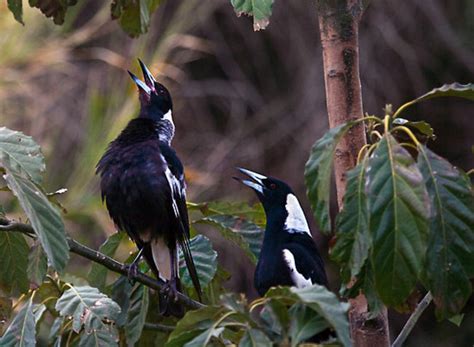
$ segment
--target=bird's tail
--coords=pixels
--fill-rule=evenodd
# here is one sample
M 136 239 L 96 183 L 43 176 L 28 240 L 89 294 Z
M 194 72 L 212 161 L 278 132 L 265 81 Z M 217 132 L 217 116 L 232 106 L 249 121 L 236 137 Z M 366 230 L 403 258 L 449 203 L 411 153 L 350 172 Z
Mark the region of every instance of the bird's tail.
M 180 247 L 183 253 L 185 260 L 187 269 L 188 269 L 193 285 L 197 293 L 199 301 L 202 302 L 202 291 L 195 265 L 193 260 L 188 237 L 184 236 L 179 240 Z

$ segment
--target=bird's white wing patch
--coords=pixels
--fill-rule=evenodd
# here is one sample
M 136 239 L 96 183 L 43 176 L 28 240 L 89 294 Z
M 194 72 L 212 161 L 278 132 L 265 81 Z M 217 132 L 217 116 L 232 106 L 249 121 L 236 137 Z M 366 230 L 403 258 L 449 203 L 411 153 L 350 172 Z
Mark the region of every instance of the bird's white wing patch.
M 313 284 L 310 278 L 306 279 L 301 273 L 299 273 L 296 267 L 295 259 L 293 254 L 287 249 L 283 249 L 283 257 L 290 271 L 290 276 L 295 286 L 299 288 L 303 288 L 309 286 Z
M 168 164 L 165 164 L 166 166 L 165 171 L 165 175 L 169 185 L 171 194 L 173 211 L 174 211 L 175 215 L 179 218 L 179 211 L 177 203 L 175 198 L 176 196 L 180 196 L 181 198 L 185 198 L 185 188 L 183 184 L 181 184 L 181 182 L 171 171 L 167 165 Z M 164 157 L 162 157 L 163 161 L 166 163 L 166 161 Z
M 298 200 L 294 194 L 288 194 L 287 196 L 286 203 L 285 207 L 288 214 L 285 223 L 285 229 L 290 232 L 302 232 L 307 233 L 310 237 L 311 235 L 304 213 Z

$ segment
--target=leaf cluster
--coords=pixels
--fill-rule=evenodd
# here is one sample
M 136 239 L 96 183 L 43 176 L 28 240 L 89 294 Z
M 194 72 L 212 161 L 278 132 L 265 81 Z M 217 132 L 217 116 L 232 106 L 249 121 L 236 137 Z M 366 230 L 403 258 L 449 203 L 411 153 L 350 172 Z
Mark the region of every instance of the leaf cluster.
M 332 229 L 330 214 L 330 182 L 334 155 L 338 142 L 350 128 L 359 122 L 367 122 L 368 138 L 372 141 L 361 150 L 357 166 L 346 173 L 347 187 L 343 201 L 343 208 L 336 218 L 335 229 L 336 242 L 331 250 L 331 258 L 341 265 L 341 273 L 344 284 L 340 292 L 349 297 L 355 297 L 361 292 L 365 294 L 373 314 L 377 314 L 383 304 L 403 310 L 409 309 L 408 300 L 419 284 L 432 293 L 436 307 L 436 314 L 439 319 L 452 317 L 461 311 L 472 292 L 471 280 L 474 276 L 474 198 L 472 185 L 466 173 L 432 151 L 426 146 L 426 142 L 434 137 L 433 130 L 426 122 L 412 122 L 399 116 L 408 106 L 431 98 L 453 96 L 474 99 L 474 84 L 462 85 L 456 83 L 441 87 L 403 105 L 391 116 L 389 107 L 384 118 L 368 116 L 361 120 L 343 124 L 328 131 L 313 147 L 305 171 L 308 194 L 316 218 L 322 231 L 328 234 Z

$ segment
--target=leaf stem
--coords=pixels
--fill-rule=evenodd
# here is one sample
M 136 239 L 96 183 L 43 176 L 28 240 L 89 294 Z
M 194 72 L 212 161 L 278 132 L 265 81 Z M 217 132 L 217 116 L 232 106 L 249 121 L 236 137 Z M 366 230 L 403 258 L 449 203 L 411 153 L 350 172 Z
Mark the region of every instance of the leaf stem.
M 416 137 L 410 129 L 404 126 L 398 126 L 394 128 L 393 127 L 392 132 L 399 130 L 405 132 L 412 140 L 417 147 L 418 145 L 419 147 L 420 143 Z
M 414 327 L 418 320 L 422 314 L 432 301 L 432 296 L 429 291 L 422 300 L 418 304 L 414 311 L 409 318 L 402 329 L 400 333 L 393 343 L 391 347 L 401 347 Z

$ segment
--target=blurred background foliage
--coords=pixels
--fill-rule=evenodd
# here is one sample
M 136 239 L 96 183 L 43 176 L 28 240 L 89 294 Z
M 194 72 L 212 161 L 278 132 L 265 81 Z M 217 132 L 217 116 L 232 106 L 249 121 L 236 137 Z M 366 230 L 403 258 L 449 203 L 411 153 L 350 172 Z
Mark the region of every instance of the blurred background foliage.
M 314 2 L 307 1 L 276 1 L 270 26 L 264 32 L 253 32 L 251 18 L 237 18 L 228 0 L 199 0 L 165 1 L 153 16 L 148 34 L 132 40 L 123 32 L 116 21 L 110 21 L 110 2 L 82 0 L 68 10 L 64 26 L 56 26 L 35 9 L 24 8 L 24 27 L 15 21 L 3 1 L 0 7 L 0 124 L 29 134 L 42 146 L 47 162 L 46 186 L 51 192 L 65 186 L 69 191 L 60 198 L 68 212 L 65 216 L 68 231 L 78 240 L 96 248 L 115 230 L 100 200 L 94 166 L 108 144 L 138 111 L 136 91 L 125 70 L 138 71 L 137 57 L 141 58 L 171 91 L 174 103 L 174 118 L 177 129 L 174 145 L 185 164 L 189 201 L 232 200 L 256 202 L 254 196 L 230 179 L 238 165 L 281 178 L 291 184 L 301 201 L 307 216 L 311 216 L 305 194 L 303 171 L 312 144 L 327 128 L 322 61 Z M 373 0 L 364 15 L 360 34 L 361 74 L 365 112 L 381 115 L 385 103 L 398 105 L 445 83 L 474 81 L 474 3 L 470 0 L 449 1 L 437 0 Z M 414 120 L 424 119 L 431 123 L 438 137 L 431 145 L 436 152 L 467 171 L 474 166 L 471 148 L 474 129 L 472 103 L 463 100 L 444 99 L 431 101 L 411 109 L 404 117 Z M 474 331 L 466 328 L 474 325 L 474 303 L 471 299 L 462 329 L 448 322 L 436 323 L 432 312 L 427 312 L 409 340 L 408 346 L 468 346 L 474 341 Z M 234 256 L 237 249 L 204 226 L 200 230 L 212 239 L 221 263 L 232 275 L 226 287 L 256 297 L 252 285 L 253 269 L 247 258 Z M 68 269 L 79 277 L 85 276 L 90 265 L 82 259 L 73 256 Z M 392 336 L 397 334 L 407 316 L 391 312 Z M 328 262 L 332 290 L 338 290 L 337 268 Z M 328 240 L 321 238 L 310 218 L 315 239 L 326 255 Z M 118 257 L 124 260 L 133 248 L 130 244 Z M 0 195 L 8 210 L 13 211 L 15 206 Z

